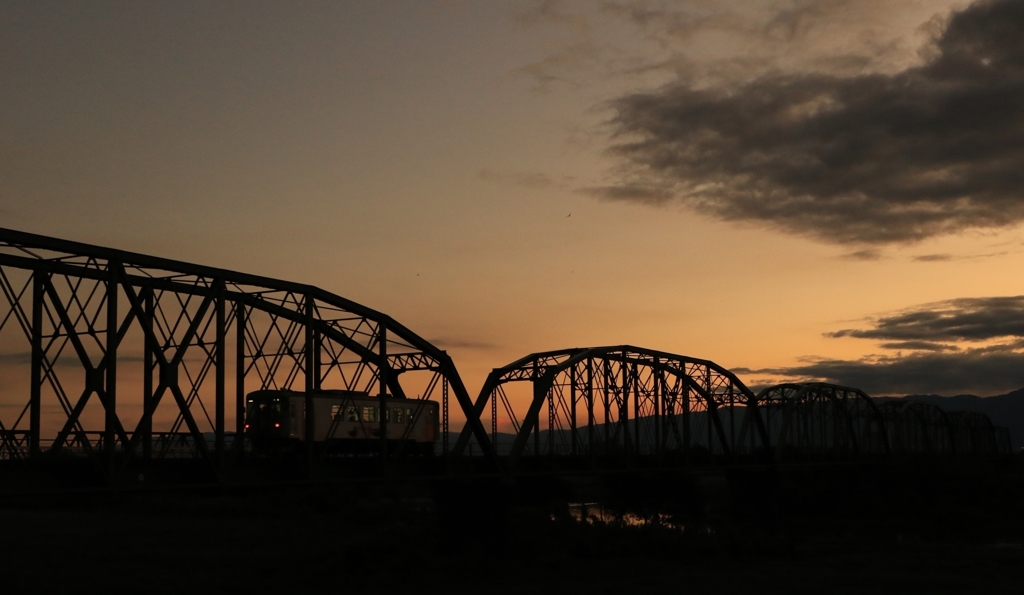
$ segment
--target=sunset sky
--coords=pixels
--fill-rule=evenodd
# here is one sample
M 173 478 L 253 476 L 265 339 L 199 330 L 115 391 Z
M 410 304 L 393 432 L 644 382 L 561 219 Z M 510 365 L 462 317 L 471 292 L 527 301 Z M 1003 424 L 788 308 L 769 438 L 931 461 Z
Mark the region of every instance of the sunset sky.
M 630 344 L 713 360 L 736 371 L 748 385 L 811 378 L 860 387 L 872 394 L 1000 394 L 1024 384 L 1024 1 L 765 0 L 477 2 L 476 1 L 0 3 L 0 226 L 308 283 L 387 313 L 451 354 L 472 394 L 490 371 L 530 352 L 580 346 Z

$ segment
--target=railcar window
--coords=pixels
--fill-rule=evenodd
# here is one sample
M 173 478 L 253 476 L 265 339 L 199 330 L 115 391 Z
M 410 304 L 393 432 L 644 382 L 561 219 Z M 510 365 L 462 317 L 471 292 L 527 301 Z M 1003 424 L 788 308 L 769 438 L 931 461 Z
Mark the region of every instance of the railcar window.
M 334 420 L 337 418 L 339 413 L 341 409 L 341 405 L 332 405 L 331 408 L 331 419 Z
M 406 408 L 405 411 L 405 415 L 407 419 L 409 424 L 411 424 L 414 422 L 414 418 L 413 413 L 411 408 Z
M 358 413 L 356 407 L 352 406 L 347 406 L 345 416 L 346 420 L 350 422 L 358 422 L 359 418 Z
M 362 420 L 366 422 L 372 422 L 377 421 L 377 411 L 376 407 L 372 406 L 364 406 L 362 409 Z
M 403 410 L 400 408 L 394 408 L 393 413 L 394 423 L 403 423 L 404 419 L 403 414 Z

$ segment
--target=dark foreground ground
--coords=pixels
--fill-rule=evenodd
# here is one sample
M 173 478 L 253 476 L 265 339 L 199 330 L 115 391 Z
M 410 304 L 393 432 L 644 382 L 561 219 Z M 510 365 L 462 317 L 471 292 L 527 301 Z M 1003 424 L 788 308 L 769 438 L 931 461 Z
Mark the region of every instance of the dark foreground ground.
M 300 486 L 254 490 L 207 489 L 115 494 L 90 491 L 61 496 L 8 497 L 0 502 L 0 590 L 5 593 L 307 593 L 409 592 L 414 593 L 734 593 L 1021 592 L 1024 587 L 1024 478 L 1019 462 L 993 464 L 976 462 L 925 468 L 918 466 L 678 474 L 670 479 L 624 474 L 603 477 L 600 492 L 606 520 L 576 521 L 565 506 L 570 487 L 550 478 L 534 478 L 514 484 L 503 480 L 445 481 L 416 485 Z

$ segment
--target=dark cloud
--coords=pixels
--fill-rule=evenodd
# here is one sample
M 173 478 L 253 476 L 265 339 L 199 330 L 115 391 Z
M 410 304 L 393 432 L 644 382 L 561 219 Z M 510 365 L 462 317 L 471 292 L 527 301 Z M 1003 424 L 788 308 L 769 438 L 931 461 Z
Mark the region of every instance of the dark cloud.
M 949 254 L 940 253 L 938 254 L 930 254 L 917 256 L 913 258 L 914 261 L 921 262 L 944 262 L 948 261 L 953 260 L 953 256 Z
M 963 341 L 983 341 L 1019 337 L 1024 337 L 1024 296 L 962 298 L 921 306 L 878 318 L 868 329 L 845 329 L 827 334 L 832 337 L 849 337 L 898 341 L 950 342 Z
M 27 352 L 4 353 L 0 353 L 0 365 L 28 365 L 31 361 L 31 352 Z
M 925 351 L 941 352 L 946 351 L 957 351 L 960 349 L 953 345 L 924 341 L 905 341 L 901 342 L 882 343 L 881 347 L 888 349 L 898 350 Z
M 916 262 L 944 262 L 966 260 L 975 260 L 1007 255 L 1008 251 L 1001 252 L 970 255 L 954 255 L 945 253 L 929 254 L 916 256 L 911 259 Z
M 870 249 L 865 249 L 863 250 L 858 250 L 847 254 L 843 256 L 844 259 L 851 260 L 873 261 L 881 259 L 882 255 L 878 250 Z
M 682 84 L 667 86 L 655 92 L 635 94 L 614 101 L 616 138 L 622 139 L 612 150 L 634 167 L 634 176 L 649 187 L 671 187 L 674 198 L 721 219 L 759 222 L 767 226 L 836 243 L 901 243 L 972 228 L 1000 228 L 1024 221 L 1024 1 L 978 2 L 952 16 L 931 47 L 932 57 L 923 65 L 892 74 L 841 76 L 822 74 L 771 74 L 734 88 L 696 88 Z M 647 197 L 626 192 L 613 198 L 655 203 Z
M 766 27 L 760 27 L 725 6 L 702 10 L 693 10 L 693 7 L 671 8 L 667 5 L 633 1 L 631 2 L 606 2 L 602 4 L 602 10 L 607 13 L 624 17 L 636 25 L 647 31 L 654 37 L 663 41 L 667 39 L 681 40 L 690 39 L 696 34 L 710 30 L 737 32 L 749 35 L 754 34 L 771 35 L 775 20 Z
M 886 341 L 880 347 L 900 351 L 895 355 L 871 356 L 855 360 L 813 359 L 792 367 L 744 371 L 749 374 L 771 374 L 796 380 L 817 380 L 858 387 L 870 393 L 912 393 L 933 392 L 945 394 L 968 392 L 979 394 L 995 394 L 1024 387 L 1024 296 L 962 298 L 918 306 L 877 318 L 867 328 L 842 330 L 826 334 L 832 337 L 848 337 Z
M 586 188 L 584 192 L 605 200 L 617 201 L 636 202 L 648 204 L 665 204 L 671 200 L 671 194 L 664 188 L 652 185 L 640 183 L 628 183 L 623 185 Z
M 753 372 L 789 377 L 795 380 L 816 380 L 857 387 L 871 394 L 900 394 L 923 393 L 954 394 L 964 393 L 983 394 L 998 394 L 1024 386 L 1024 353 L 978 349 L 959 353 L 917 353 L 903 357 L 881 358 L 868 358 L 861 360 L 821 360 L 794 367 L 757 370 Z

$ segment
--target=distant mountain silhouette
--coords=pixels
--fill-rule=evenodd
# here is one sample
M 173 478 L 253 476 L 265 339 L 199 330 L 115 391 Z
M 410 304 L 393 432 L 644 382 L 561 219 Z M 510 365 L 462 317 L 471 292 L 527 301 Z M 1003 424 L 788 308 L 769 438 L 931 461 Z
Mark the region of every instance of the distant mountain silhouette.
M 911 395 L 904 397 L 879 397 L 875 399 L 880 402 L 895 400 L 916 400 L 936 405 L 947 411 L 977 411 L 987 414 L 994 425 L 1005 427 L 1009 429 L 1014 450 L 1024 446 L 1024 387 L 1003 395 L 988 397 L 980 397 L 973 395 L 959 395 L 951 397 L 936 395 Z

